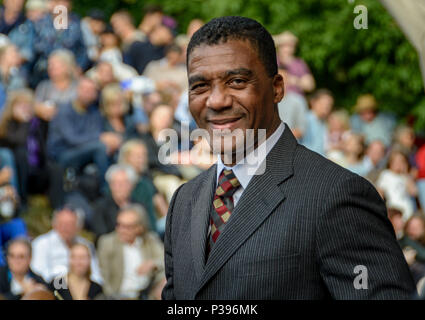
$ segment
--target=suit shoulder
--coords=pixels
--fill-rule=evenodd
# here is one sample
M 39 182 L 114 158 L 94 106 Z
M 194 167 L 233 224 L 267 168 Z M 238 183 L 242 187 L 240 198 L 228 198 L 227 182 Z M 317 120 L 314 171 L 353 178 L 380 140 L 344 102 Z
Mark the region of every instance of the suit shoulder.
M 336 183 L 353 179 L 363 184 L 371 185 L 369 181 L 355 173 L 341 166 L 319 154 L 311 150 L 300 144 L 298 144 L 294 156 L 294 171 L 301 173 L 307 177 L 319 179 L 328 184 L 333 185 Z

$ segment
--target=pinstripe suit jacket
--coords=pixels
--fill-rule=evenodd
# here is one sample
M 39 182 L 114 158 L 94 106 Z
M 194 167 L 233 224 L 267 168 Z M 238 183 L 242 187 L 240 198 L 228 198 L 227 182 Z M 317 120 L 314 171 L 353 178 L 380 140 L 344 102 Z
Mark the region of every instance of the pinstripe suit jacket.
M 179 188 L 174 194 L 168 213 L 165 240 L 165 262 L 167 283 L 162 293 L 163 299 L 402 299 L 409 298 L 415 289 L 409 270 L 395 236 L 392 226 L 387 218 L 385 205 L 374 188 L 369 182 L 298 144 L 290 130 L 285 130 L 277 143 L 266 157 L 266 173 L 253 177 L 239 200 L 224 230 L 213 247 L 207 260 L 205 256 L 209 218 L 216 181 L 216 165 Z M 355 278 L 361 274 L 363 289 L 356 289 Z M 354 269 L 359 265 L 367 267 L 358 273 Z

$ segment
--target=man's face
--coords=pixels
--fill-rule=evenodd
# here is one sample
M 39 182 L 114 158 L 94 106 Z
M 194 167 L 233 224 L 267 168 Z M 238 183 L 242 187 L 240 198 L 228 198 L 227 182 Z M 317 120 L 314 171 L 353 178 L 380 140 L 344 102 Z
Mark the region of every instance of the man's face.
M 128 152 L 127 159 L 126 159 L 128 164 L 132 166 L 139 174 L 145 171 L 147 167 L 148 163 L 148 152 L 147 148 L 143 145 L 136 145 Z
M 7 259 L 8 265 L 10 269 L 13 273 L 20 274 L 25 274 L 28 272 L 31 260 L 31 256 L 27 246 L 18 242 L 11 245 L 8 251 Z
M 78 99 L 79 101 L 82 105 L 87 107 L 96 100 L 97 96 L 97 88 L 95 83 L 91 80 L 87 78 L 82 78 L 79 83 L 78 88 Z
M 330 96 L 326 94 L 324 94 L 319 97 L 313 101 L 312 102 L 312 108 L 320 119 L 326 119 L 329 115 L 332 110 L 334 102 L 334 99 Z
M 113 198 L 117 201 L 125 201 L 129 199 L 133 188 L 132 184 L 127 176 L 126 172 L 122 170 L 115 172 L 111 177 L 111 179 L 109 185 Z
M 118 15 L 113 15 L 111 18 L 110 22 L 114 31 L 118 36 L 122 37 L 125 32 L 127 25 L 125 19 L 124 19 Z
M 257 52 L 248 41 L 238 40 L 228 40 L 227 42 L 216 45 L 202 45 L 196 48 L 191 52 L 188 64 L 189 90 L 189 108 L 199 127 L 207 130 L 211 138 L 214 130 L 228 129 L 232 132 L 236 129 L 241 129 L 246 137 L 245 129 L 266 129 L 267 138 L 278 126 L 280 121 L 276 105 L 282 98 L 284 93 L 283 80 L 282 76 L 278 74 L 273 77 L 267 75 L 265 67 L 259 58 Z M 236 152 L 237 143 L 234 138 L 231 146 L 225 146 L 221 142 L 221 150 L 216 150 L 210 140 L 210 145 L 217 151 L 223 153 Z
M 117 218 L 116 231 L 119 238 L 122 242 L 127 243 L 133 243 L 137 236 L 141 234 L 142 228 L 140 224 L 139 219 L 136 213 L 132 211 L 124 211 L 119 214 Z
M 78 219 L 75 213 L 72 212 L 66 209 L 57 214 L 55 219 L 53 227 L 59 234 L 63 240 L 67 242 L 71 242 L 77 234 L 79 230 L 78 225 Z

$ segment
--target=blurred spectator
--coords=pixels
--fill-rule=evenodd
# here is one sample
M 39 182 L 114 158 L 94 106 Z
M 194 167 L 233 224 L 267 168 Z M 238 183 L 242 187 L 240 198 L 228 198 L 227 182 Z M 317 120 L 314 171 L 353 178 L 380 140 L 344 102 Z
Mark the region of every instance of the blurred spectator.
M 191 131 L 197 128 L 197 125 L 189 109 L 188 95 L 188 91 L 184 91 L 181 95 L 177 106 L 174 114 L 174 118 L 181 123 L 185 125 L 189 125 L 189 128 Z
M 51 53 L 48 60 L 48 73 L 49 79 L 42 81 L 37 85 L 35 94 L 36 96 L 36 107 L 35 111 L 38 117 L 47 122 L 51 120 L 56 114 L 61 106 L 71 103 L 77 96 L 77 88 L 78 84 L 75 78 L 76 74 L 75 70 L 76 66 L 74 56 L 69 50 L 59 49 Z
M 136 173 L 131 166 L 113 164 L 115 165 L 110 166 L 106 174 L 106 180 L 109 186 L 110 192 L 106 192 L 105 196 L 97 200 L 94 206 L 94 213 L 91 225 L 91 229 L 95 234 L 97 238 L 104 234 L 111 232 L 115 229 L 117 215 L 120 208 L 127 206 L 132 202 L 131 195 L 138 178 Z
M 26 85 L 26 77 L 24 72 L 21 67 L 22 61 L 20 54 L 17 48 L 14 44 L 8 44 L 0 49 L 0 79 L 4 89 L 8 92 L 9 91 L 24 88 Z
M 393 226 L 396 237 L 399 241 L 404 237 L 404 229 L 405 223 L 402 216 L 402 212 L 396 208 L 388 207 L 387 210 L 388 217 L 390 221 Z
M 50 0 L 50 12 L 46 14 L 43 18 L 35 23 L 35 32 L 34 47 L 37 58 L 33 70 L 32 83 L 36 84 L 47 77 L 47 59 L 54 50 L 59 49 L 67 49 L 73 52 L 75 56 L 79 71 L 85 71 L 89 66 L 89 60 L 80 25 L 80 18 L 71 11 L 72 0 Z M 67 10 L 67 28 L 56 28 L 54 21 L 56 17 L 54 11 L 57 6 L 64 6 Z
M 192 20 L 191 20 L 188 25 L 186 34 L 181 34 L 176 37 L 175 42 L 182 48 L 181 63 L 185 65 L 186 65 L 186 57 L 187 47 L 192 35 L 204 25 L 204 22 L 200 19 L 196 18 Z
M 303 136 L 306 129 L 307 121 L 306 119 L 308 111 L 308 104 L 304 96 L 292 91 L 287 91 L 286 89 L 284 98 L 278 103 L 278 107 L 280 119 L 286 123 L 289 127 L 294 135 L 299 141 Z M 279 69 L 279 73 L 286 79 L 287 75 L 283 69 Z M 287 86 L 287 81 L 284 81 L 286 88 Z
M 10 184 L 16 191 L 19 190 L 17 170 L 13 153 L 9 148 L 4 148 L 0 147 L 0 186 L 2 186 Z
M 408 173 L 409 167 L 407 157 L 401 151 L 393 150 L 389 157 L 387 169 L 382 171 L 376 183 L 377 188 L 383 198 L 386 200 L 387 206 L 397 208 L 402 211 L 404 221 L 408 220 L 415 210 L 413 198 L 417 195 L 417 188 L 412 178 Z
M 44 137 L 44 133 L 40 127 L 38 119 L 34 117 L 34 95 L 30 89 L 20 89 L 9 94 L 7 105 L 0 119 L 0 145 L 8 148 L 13 152 L 16 162 L 18 181 L 18 190 L 22 203 L 26 204 L 27 199 L 28 187 L 31 186 L 33 190 L 44 191 L 47 187 L 49 177 L 46 168 Z
M 4 265 L 5 261 L 3 252 L 4 250 L 4 245 L 9 241 L 18 237 L 27 237 L 27 227 L 23 219 L 19 215 L 19 207 L 18 196 L 15 190 L 12 186 L 8 185 L 0 186 L 0 266 Z
M 100 36 L 100 40 L 101 46 L 98 62 L 107 62 L 111 64 L 114 77 L 119 81 L 129 80 L 130 79 L 137 76 L 138 72 L 134 68 L 127 64 L 123 63 L 123 59 L 121 51 L 119 45 L 119 38 L 108 25 Z M 98 68 L 96 66 L 87 72 L 90 74 L 94 71 L 92 70 Z
M 87 17 L 84 17 L 81 21 L 81 29 L 84 41 L 89 59 L 93 62 L 97 60 L 99 56 L 100 44 L 100 35 L 104 30 L 106 26 L 105 16 L 102 10 L 96 9 L 92 9 L 89 13 Z
M 45 0 L 28 0 L 25 5 L 26 13 L 27 18 L 25 22 L 15 27 L 8 35 L 12 43 L 16 45 L 24 62 L 23 66 L 27 74 L 31 74 L 31 70 L 35 57 L 34 50 L 35 30 L 34 23 L 42 19 L 47 12 L 47 4 Z
M 0 295 L 9 300 L 19 300 L 24 295 L 36 289 L 46 289 L 47 285 L 42 278 L 31 270 L 30 265 L 32 254 L 31 244 L 26 238 L 17 238 L 8 242 L 7 253 L 7 266 L 0 267 Z
M 404 236 L 399 241 L 404 253 L 414 279 L 415 283 L 425 276 L 425 220 L 423 214 L 420 212 L 413 214 L 405 223 Z
M 319 89 L 311 96 L 310 101 L 311 110 L 307 114 L 307 121 L 305 133 L 302 139 L 302 143 L 308 148 L 322 155 L 325 155 L 325 143 L 327 128 L 326 122 L 329 115 L 332 110 L 334 102 L 334 99 L 331 92 L 326 89 Z
M 149 223 L 146 211 L 141 206 L 132 206 L 119 211 L 117 218 L 115 231 L 101 237 L 99 241 L 98 253 L 102 274 L 104 278 L 104 291 L 107 296 L 124 299 L 148 299 L 152 288 L 164 280 L 164 264 L 163 257 L 164 253 L 163 245 L 155 233 L 150 232 Z
M 111 18 L 111 24 L 113 27 L 115 32 L 120 38 L 122 42 L 123 61 L 136 69 L 139 74 L 143 74 L 145 68 L 148 63 L 154 60 L 158 60 L 164 58 L 165 54 L 165 47 L 173 42 L 173 37 L 172 31 L 169 28 L 162 24 L 155 26 L 153 30 L 149 33 L 149 37 L 146 39 L 142 33 L 135 28 L 130 14 L 124 9 L 113 14 Z
M 103 132 L 111 135 L 111 139 L 115 139 L 115 144 L 113 145 L 113 149 L 109 150 L 111 154 L 116 154 L 119 148 L 123 142 L 138 135 L 135 119 L 129 112 L 130 110 L 130 106 L 119 84 L 114 83 L 106 86 L 101 93 L 101 105 L 104 118 L 103 127 Z
M 166 48 L 165 53 L 165 58 L 158 60 L 150 62 L 146 67 L 144 71 L 143 75 L 155 81 L 157 90 L 160 90 L 167 87 L 172 86 L 176 86 L 180 92 L 187 91 L 188 87 L 187 74 L 185 66 L 180 64 L 182 52 L 182 50 L 177 44 L 172 44 Z
M 417 171 L 417 167 L 416 163 L 415 156 L 417 152 L 417 149 L 415 145 L 415 134 L 414 129 L 410 127 L 405 125 L 400 125 L 395 129 L 394 136 L 394 142 L 392 148 L 396 149 L 401 151 L 408 156 L 409 165 L 411 169 L 411 173 L 413 177 L 416 177 Z
M 275 43 L 277 47 L 277 55 L 279 67 L 285 70 L 287 74 L 287 91 L 293 91 L 299 94 L 304 95 L 305 92 L 312 92 L 315 88 L 315 81 L 306 63 L 300 58 L 295 57 L 296 48 L 298 41 L 297 37 L 289 31 L 286 31 L 274 37 Z
M 151 177 L 148 172 L 148 151 L 146 145 L 140 140 L 130 140 L 121 147 L 118 162 L 132 167 L 138 175 L 138 181 L 133 189 L 131 198 L 137 203 L 142 204 L 147 211 L 151 228 L 154 232 L 156 229 L 161 236 L 164 230 L 165 232 L 164 225 L 159 221 L 157 221 L 157 217 L 165 218 L 168 210 L 168 205 L 166 200 L 163 195 L 159 193 L 153 182 Z
M 147 4 L 144 9 L 145 14 L 138 28 L 141 31 L 146 35 L 148 35 L 152 32 L 155 27 L 161 24 L 163 19 L 164 15 L 162 8 L 160 5 L 152 4 Z
M 375 184 L 382 170 L 385 169 L 386 161 L 386 149 L 384 144 L 379 140 L 375 140 L 368 145 L 364 159 L 365 165 L 368 169 L 368 174 L 367 172 L 366 178 L 374 184 Z
M 62 208 L 55 211 L 52 220 L 52 230 L 35 238 L 32 243 L 33 257 L 31 265 L 32 269 L 43 277 L 45 281 L 50 282 L 56 277 L 64 275 L 68 273 L 70 253 L 70 249 L 74 243 L 82 243 L 90 248 L 91 254 L 91 279 L 98 283 L 102 283 L 102 279 L 100 274 L 99 267 L 93 244 L 78 235 L 83 225 L 83 218 L 81 212 L 68 204 Z
M 49 285 L 50 290 L 56 291 L 63 300 L 92 300 L 103 295 L 102 287 L 97 283 L 90 279 L 91 271 L 91 252 L 89 247 L 82 243 L 73 243 L 70 249 L 69 268 L 68 273 L 63 277 L 62 281 L 58 281 L 58 279 L 53 280 Z
M 3 0 L 3 6 L 0 7 L 0 33 L 7 34 L 14 28 L 25 22 L 25 16 L 23 12 L 23 8 L 24 6 L 25 0 Z
M 204 137 L 199 137 L 193 141 L 194 145 L 190 150 L 184 150 L 176 152 L 171 155 L 171 163 L 179 165 L 177 166 L 182 175 L 184 180 L 190 180 L 194 178 L 198 175 L 203 171 L 211 167 L 217 160 L 217 155 L 213 154 L 210 146 L 207 139 Z
M 169 129 L 173 128 L 179 135 L 180 131 L 179 125 L 174 126 L 175 122 L 173 115 L 173 107 L 166 105 L 158 105 L 151 111 L 149 124 L 150 124 L 149 132 L 141 135 L 142 140 L 144 141 L 148 149 L 149 165 L 149 169 L 154 171 L 155 173 L 159 173 L 167 175 L 173 175 L 177 177 L 181 177 L 181 174 L 176 166 L 172 165 L 165 165 L 161 163 L 158 157 L 160 147 L 165 143 L 167 138 L 165 129 Z M 180 138 L 179 140 L 179 147 L 180 145 Z
M 391 143 L 395 122 L 393 116 L 378 111 L 378 105 L 374 96 L 370 94 L 358 96 L 356 105 L 354 107 L 355 114 L 351 116 L 351 127 L 354 132 L 364 135 L 366 144 L 368 144 L 375 140 L 381 140 L 387 148 Z
M 364 161 L 365 148 L 364 137 L 358 134 L 353 133 L 349 133 L 346 137 L 344 141 L 344 159 L 342 165 L 349 170 L 357 174 L 362 176 L 366 176 L 369 171 L 369 168 Z
M 103 120 L 100 112 L 96 103 L 97 95 L 97 89 L 95 84 L 92 80 L 82 77 L 79 82 L 78 87 L 77 99 L 71 103 L 62 106 L 53 120 L 50 125 L 47 143 L 47 151 L 50 158 L 55 161 L 65 169 L 71 168 L 78 172 L 82 170 L 88 163 L 94 163 L 98 171 L 97 175 L 100 186 L 104 185 L 104 175 L 108 166 L 108 157 L 107 152 L 114 150 L 116 142 L 114 138 L 108 133 L 102 134 Z
M 86 76 L 93 80 L 97 85 L 100 90 L 101 90 L 105 87 L 110 84 L 116 83 L 118 81 L 117 80 L 115 76 L 113 66 L 110 62 L 106 61 L 100 61 L 96 64 L 97 65 L 86 72 Z
M 330 159 L 339 164 L 344 163 L 344 151 L 345 141 L 350 133 L 350 129 L 349 116 L 347 111 L 341 109 L 333 111 L 330 115 L 327 122 L 328 126 L 325 143 L 326 156 Z
M 425 209 L 425 144 L 419 148 L 419 149 L 416 154 L 415 159 L 418 171 L 417 174 L 417 179 L 418 197 L 420 205 L 422 209 Z
M 114 29 L 109 25 L 107 25 L 104 30 L 100 35 L 100 45 L 101 45 L 99 58 L 97 59 L 100 61 L 107 61 L 111 63 L 122 62 L 122 55 L 120 47 L 120 39 L 116 33 L 114 33 Z

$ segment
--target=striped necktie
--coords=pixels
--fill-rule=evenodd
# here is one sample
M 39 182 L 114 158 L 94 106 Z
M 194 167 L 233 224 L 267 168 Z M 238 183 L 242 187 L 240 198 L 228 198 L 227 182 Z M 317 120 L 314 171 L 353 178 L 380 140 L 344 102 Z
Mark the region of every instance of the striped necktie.
M 226 223 L 229 219 L 234 207 L 233 195 L 237 190 L 240 186 L 240 183 L 234 174 L 232 170 L 228 170 L 224 169 L 221 173 L 219 177 L 218 184 L 214 197 L 213 204 L 213 210 L 211 210 L 210 220 L 211 228 L 209 243 L 209 249 L 211 249 L 213 245 L 217 240 L 219 236 L 223 231 Z

